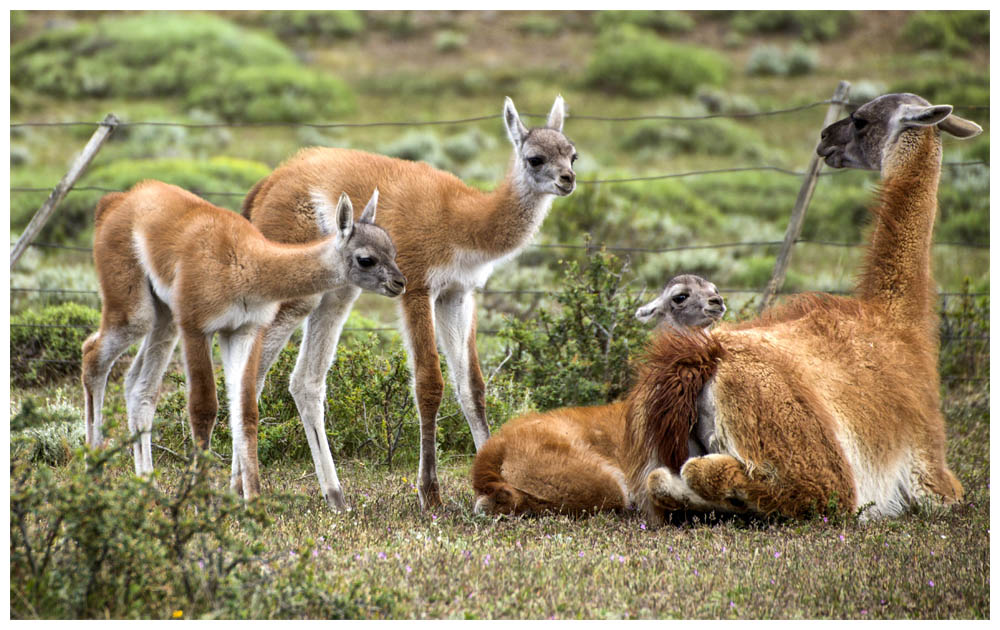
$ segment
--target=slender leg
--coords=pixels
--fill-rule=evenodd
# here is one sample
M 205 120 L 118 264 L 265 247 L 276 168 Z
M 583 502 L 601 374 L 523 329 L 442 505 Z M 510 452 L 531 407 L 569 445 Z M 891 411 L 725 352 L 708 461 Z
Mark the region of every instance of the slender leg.
M 133 444 L 134 457 L 137 474 L 150 474 L 153 470 L 151 443 L 152 428 L 160 386 L 164 372 L 171 357 L 178 338 L 177 328 L 169 309 L 162 301 L 154 300 L 155 317 L 152 329 L 143 342 L 126 378 L 126 405 L 128 413 L 130 431 L 134 434 L 139 433 L 139 440 Z
M 485 387 L 480 368 L 476 346 L 476 324 L 475 301 L 470 291 L 454 291 L 438 296 L 435 306 L 435 327 L 438 341 L 445 356 L 459 403 L 469 425 L 477 452 L 490 436 L 485 410 Z
M 245 380 L 248 375 L 248 366 L 252 363 L 255 367 L 259 362 L 259 354 L 254 352 L 258 329 L 218 334 L 226 384 L 233 449 L 233 475 L 230 485 L 235 492 L 242 492 L 245 499 L 252 499 L 260 495 L 259 469 L 257 459 L 257 440 L 258 416 L 254 384 Z
M 140 339 L 146 332 L 140 322 L 118 327 L 104 326 L 86 340 L 83 346 L 82 375 L 85 397 L 86 443 L 93 448 L 103 445 L 102 425 L 103 421 L 103 404 L 108 377 L 114 362 L 128 347 Z
M 403 310 L 404 337 L 413 369 L 415 396 L 421 424 L 420 441 L 420 460 L 418 472 L 418 495 L 424 510 L 441 505 L 440 492 L 436 472 L 436 417 L 443 394 L 444 384 L 435 342 L 433 305 L 426 289 L 405 292 L 400 303 Z
M 267 373 L 297 327 L 320 303 L 320 296 L 310 296 L 310 297 L 283 303 L 274 319 L 266 328 L 256 343 L 261 346 L 260 353 L 261 357 L 255 379 L 255 390 L 258 398 L 262 390 Z
M 216 392 L 214 371 L 212 366 L 211 347 L 211 336 L 196 330 L 192 331 L 182 330 L 182 341 L 185 363 L 188 392 L 188 406 L 189 416 L 195 448 L 205 451 L 209 449 L 211 433 L 215 423 L 218 407 Z
M 294 399 L 301 418 L 310 448 L 323 496 L 330 507 L 337 511 L 349 509 L 344 497 L 330 449 L 325 429 L 324 416 L 326 396 L 326 375 L 335 358 L 339 337 L 352 305 L 360 293 L 360 289 L 353 287 L 344 288 L 324 294 L 317 309 L 312 312 L 306 321 L 303 338 L 296 364 L 290 379 L 289 389 Z

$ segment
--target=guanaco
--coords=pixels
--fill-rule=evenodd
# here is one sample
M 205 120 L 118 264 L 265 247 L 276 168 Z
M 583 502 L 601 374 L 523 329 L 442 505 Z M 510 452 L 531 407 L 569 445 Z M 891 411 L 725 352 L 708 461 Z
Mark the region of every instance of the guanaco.
M 570 195 L 577 183 L 572 164 L 578 157 L 573 143 L 562 133 L 565 111 L 563 99 L 557 96 L 544 127 L 527 129 L 509 97 L 504 103 L 503 120 L 514 151 L 506 177 L 492 192 L 484 193 L 427 164 L 340 148 L 311 148 L 300 151 L 255 186 L 244 201 L 243 212 L 268 238 L 284 242 L 305 242 L 317 237 L 317 228 L 307 219 L 313 213 L 313 192 L 343 190 L 355 200 L 376 186 L 381 191 L 379 219 L 399 249 L 399 266 L 408 279 L 408 288 L 400 303 L 403 336 L 414 377 L 414 392 L 421 423 L 418 495 L 424 508 L 441 504 L 436 471 L 436 419 L 444 388 L 437 347 L 444 352 L 460 406 L 470 427 L 477 451 L 489 437 L 485 408 L 485 388 L 477 356 L 474 289 L 483 286 L 497 264 L 514 256 L 532 239 L 549 210 L 554 197 Z M 336 510 L 347 508 L 324 432 L 325 375 L 333 361 L 342 326 L 359 292 L 355 287 L 344 287 L 307 299 L 286 302 L 262 338 L 256 389 L 261 390 L 266 372 L 301 321 L 307 317 L 298 359 L 289 386 L 308 434 L 321 490 L 328 504 Z
M 228 397 L 233 446 L 231 486 L 249 500 L 260 493 L 257 454 L 258 410 L 254 387 L 260 354 L 255 342 L 259 332 L 272 321 L 282 301 L 348 286 L 393 297 L 404 293 L 405 279 L 395 263 L 396 250 L 388 234 L 374 224 L 378 195 L 376 190 L 356 223 L 350 198 L 343 193 L 335 206 L 321 190 L 313 194 L 312 228 L 320 240 L 306 244 L 283 244 L 269 241 L 251 223 L 238 214 L 216 206 L 179 187 L 156 181 L 143 181 L 126 192 L 107 194 L 97 203 L 94 254 L 102 301 L 101 327 L 83 343 L 82 379 L 85 393 L 86 442 L 93 447 L 102 444 L 102 407 L 108 375 L 115 360 L 133 343 L 143 340 L 126 378 L 125 393 L 129 430 L 140 435 L 133 445 L 136 472 L 142 475 L 152 473 L 151 432 L 160 382 L 179 336 L 183 339 L 190 423 L 196 447 L 207 450 L 218 407 L 211 353 L 212 336 L 218 333 Z

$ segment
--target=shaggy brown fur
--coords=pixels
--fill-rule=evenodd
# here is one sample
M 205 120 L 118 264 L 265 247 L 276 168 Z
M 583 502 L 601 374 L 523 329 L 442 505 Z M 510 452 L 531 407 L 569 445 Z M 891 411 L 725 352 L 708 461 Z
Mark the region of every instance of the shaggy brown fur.
M 697 347 L 668 336 L 654 347 L 651 360 L 676 361 L 678 356 L 697 357 L 714 343 L 724 350 L 718 369 L 699 402 L 712 415 L 718 447 L 712 454 L 687 460 L 677 475 L 673 453 L 679 440 L 647 441 L 658 432 L 647 425 L 661 421 L 661 415 L 643 413 L 652 394 L 640 386 L 632 394 L 634 404 L 626 425 L 629 480 L 652 518 L 662 520 L 664 511 L 683 508 L 800 515 L 834 506 L 852 511 L 869 506 L 863 517 L 895 516 L 922 499 L 951 503 L 962 497 L 962 487 L 945 463 L 944 423 L 938 394 L 937 345 L 929 255 L 940 166 L 940 141 L 935 123 L 951 109 L 925 107 L 926 101 L 910 95 L 891 95 L 859 109 L 854 116 L 896 116 L 900 123 L 884 123 L 887 148 L 854 145 L 874 142 L 870 136 L 855 140 L 864 123 L 835 123 L 818 150 L 831 164 L 882 168 L 883 183 L 875 205 L 872 242 L 854 299 L 820 295 L 800 296 L 753 321 L 719 329 Z M 965 136 L 975 134 L 975 124 L 948 123 Z
M 520 514 L 527 512 L 538 513 L 546 510 L 577 515 L 600 510 L 622 509 L 629 504 L 624 478 L 618 463 L 618 450 L 623 441 L 625 404 L 620 402 L 602 406 L 569 408 L 523 416 L 506 423 L 483 447 L 477 455 L 471 473 L 473 486 L 478 498 L 475 510 L 490 513 Z

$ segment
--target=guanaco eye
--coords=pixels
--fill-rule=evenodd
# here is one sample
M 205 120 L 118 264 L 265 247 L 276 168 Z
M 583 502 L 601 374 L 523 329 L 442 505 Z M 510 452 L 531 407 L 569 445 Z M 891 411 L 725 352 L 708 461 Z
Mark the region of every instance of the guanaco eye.
M 571 157 L 571 164 L 578 160 L 578 156 L 579 155 L 575 154 Z
M 375 265 L 376 261 L 374 258 L 365 256 L 358 256 L 356 259 L 359 266 L 363 268 L 368 268 Z
M 868 125 L 868 121 L 864 119 L 859 118 L 852 116 L 852 120 L 856 131 L 860 131 L 864 129 Z
M 535 167 L 541 166 L 545 161 L 544 157 L 537 156 L 536 156 L 526 158 L 530 166 Z
M 680 293 L 672 297 L 671 299 L 674 304 L 681 304 L 688 298 L 687 294 Z

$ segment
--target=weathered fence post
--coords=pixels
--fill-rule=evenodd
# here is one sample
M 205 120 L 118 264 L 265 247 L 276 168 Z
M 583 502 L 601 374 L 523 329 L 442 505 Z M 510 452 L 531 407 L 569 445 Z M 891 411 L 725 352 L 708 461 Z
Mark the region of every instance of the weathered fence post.
M 121 123 L 114 114 L 108 114 L 94 133 L 83 150 L 40 208 L 35 214 L 14 246 L 11 252 L 10 269 L 13 269 L 18 260 L 44 226 L 53 213 L 55 209 L 85 170 L 114 129 Z
M 803 182 L 794 205 L 781 249 L 778 254 L 771 278 L 764 289 L 760 304 L 757 313 L 763 312 L 773 301 L 784 282 L 793 247 L 800 236 L 806 210 L 810 202 L 823 163 L 814 151 Z M 847 102 L 850 86 L 849 82 L 841 80 L 835 91 L 823 124 L 823 128 L 836 121 L 841 114 L 842 105 Z

